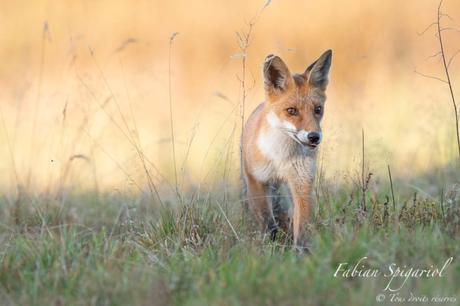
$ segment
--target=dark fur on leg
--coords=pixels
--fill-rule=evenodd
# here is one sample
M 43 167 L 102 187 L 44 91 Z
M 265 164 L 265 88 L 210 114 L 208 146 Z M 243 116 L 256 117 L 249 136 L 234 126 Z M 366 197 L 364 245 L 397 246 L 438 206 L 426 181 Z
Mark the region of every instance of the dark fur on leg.
M 288 208 L 283 205 L 283 197 L 281 191 L 281 184 L 271 184 L 269 190 L 272 206 L 273 215 L 275 219 L 274 221 L 276 230 L 272 236 L 272 240 L 274 240 L 277 234 L 281 232 L 284 235 L 288 237 L 290 230 L 290 221 L 289 217 Z

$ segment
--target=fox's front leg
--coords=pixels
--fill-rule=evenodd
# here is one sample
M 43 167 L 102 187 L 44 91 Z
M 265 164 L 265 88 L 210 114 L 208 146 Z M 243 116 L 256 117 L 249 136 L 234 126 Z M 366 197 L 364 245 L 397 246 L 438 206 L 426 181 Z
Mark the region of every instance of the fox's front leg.
M 273 214 L 270 203 L 268 200 L 268 188 L 269 188 L 266 184 L 259 182 L 249 174 L 245 174 L 245 178 L 247 186 L 247 192 L 249 208 L 254 216 L 262 232 L 269 232 L 273 235 L 276 229 L 276 225 L 274 219 Z
M 311 214 L 314 202 L 312 195 L 313 185 L 313 180 L 305 180 L 297 178 L 289 180 L 289 185 L 291 192 L 293 200 L 294 209 L 293 210 L 293 222 L 292 226 L 293 232 L 294 246 L 302 248 L 306 246 L 307 238 L 308 233 L 307 232 Z

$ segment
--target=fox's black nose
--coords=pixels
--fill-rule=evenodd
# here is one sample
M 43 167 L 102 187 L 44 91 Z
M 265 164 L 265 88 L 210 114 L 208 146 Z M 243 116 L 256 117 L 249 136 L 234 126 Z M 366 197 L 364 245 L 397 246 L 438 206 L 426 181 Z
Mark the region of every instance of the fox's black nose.
M 310 132 L 308 135 L 308 139 L 311 144 L 319 144 L 321 137 L 319 133 L 317 132 Z

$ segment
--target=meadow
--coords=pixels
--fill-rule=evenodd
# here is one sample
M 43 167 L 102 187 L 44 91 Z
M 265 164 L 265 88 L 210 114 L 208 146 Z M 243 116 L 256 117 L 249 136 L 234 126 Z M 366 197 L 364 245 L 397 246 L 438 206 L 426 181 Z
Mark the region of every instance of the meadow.
M 366 210 L 362 206 L 359 189 L 321 185 L 319 192 L 319 209 L 313 226 L 308 255 L 299 255 L 281 238 L 274 242 L 255 231 L 242 213 L 238 199 L 231 190 L 226 200 L 211 193 L 181 198 L 184 204 L 153 207 L 149 198 L 123 196 L 119 194 L 70 194 L 61 198 L 39 196 L 26 198 L 12 207 L 2 201 L 2 241 L 0 282 L 2 286 L 2 304 L 10 305 L 376 305 L 376 296 L 381 293 L 390 280 L 384 277 L 356 278 L 333 277 L 340 263 L 355 263 L 364 256 L 366 269 L 377 269 L 388 272 L 388 266 L 392 263 L 421 269 L 436 266 L 440 269 L 449 257 L 455 258 L 443 277 L 425 278 L 410 278 L 396 294 L 409 299 L 411 293 L 417 296 L 448 298 L 439 304 L 456 305 L 458 301 L 460 275 L 458 234 L 460 230 L 460 212 L 457 193 L 453 190 L 432 198 L 419 193 L 403 196 L 399 182 L 395 182 L 397 203 L 393 206 L 388 184 L 372 185 L 372 191 L 366 192 Z M 405 277 L 397 277 L 392 284 L 397 288 L 402 285 Z M 387 301 L 382 305 L 407 304 L 388 301 L 390 293 L 386 291 Z
M 446 85 L 436 26 L 438 1 L 348 1 L 342 6 L 331 0 L 318 2 L 278 1 L 112 1 L 32 2 L 22 1 L 2 3 L 0 37 L 3 47 L 0 56 L 0 305 L 459 305 L 460 293 L 459 235 L 460 231 L 460 163 L 450 91 Z M 242 204 L 239 168 L 239 141 L 242 122 L 264 97 L 260 65 L 267 54 L 277 53 L 299 72 L 329 47 L 335 51 L 323 126 L 324 142 L 321 146 L 315 189 L 316 203 L 307 254 L 298 254 L 282 236 L 273 241 L 256 230 Z M 459 97 L 460 79 L 458 55 L 460 4 L 446 0 L 442 7 L 444 50 L 448 62 L 453 96 Z M 440 269 L 452 257 L 441 277 L 397 277 L 391 285 L 402 288 L 392 293 L 385 289 L 391 279 L 381 274 L 377 277 L 345 277 L 336 271 L 342 262 L 352 265 L 365 257 L 363 268 L 388 272 L 391 263 L 407 269 Z

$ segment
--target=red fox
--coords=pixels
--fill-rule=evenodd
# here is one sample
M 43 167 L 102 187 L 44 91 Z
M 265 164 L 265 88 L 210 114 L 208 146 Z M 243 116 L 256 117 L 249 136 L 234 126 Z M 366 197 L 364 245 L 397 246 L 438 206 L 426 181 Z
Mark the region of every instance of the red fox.
M 291 74 L 287 66 L 279 56 L 271 55 L 266 57 L 263 67 L 263 72 L 266 101 L 258 106 L 248 118 L 243 131 L 241 165 L 243 179 L 247 189 L 247 203 L 262 231 L 269 232 L 274 238 L 279 228 L 293 237 L 294 247 L 303 247 L 306 242 L 306 231 L 313 204 L 312 192 L 316 169 L 316 159 L 318 147 L 322 139 L 320 123 L 323 116 L 329 72 L 332 59 L 332 50 L 327 50 L 301 74 Z M 293 213 L 291 218 L 286 210 L 280 209 L 279 204 L 272 200 L 273 191 L 277 190 L 284 183 L 288 185 L 293 201 Z

